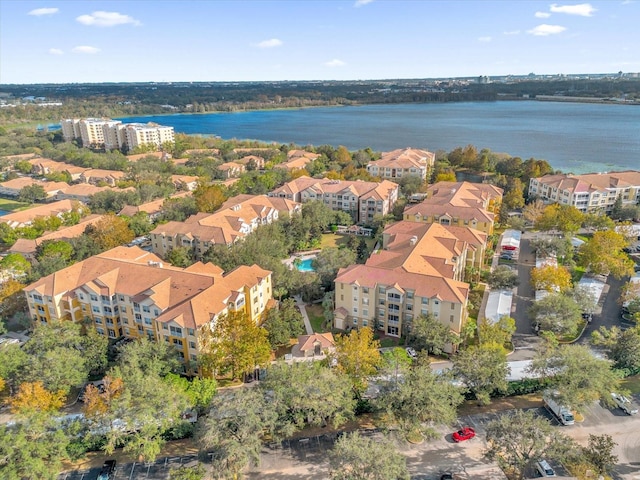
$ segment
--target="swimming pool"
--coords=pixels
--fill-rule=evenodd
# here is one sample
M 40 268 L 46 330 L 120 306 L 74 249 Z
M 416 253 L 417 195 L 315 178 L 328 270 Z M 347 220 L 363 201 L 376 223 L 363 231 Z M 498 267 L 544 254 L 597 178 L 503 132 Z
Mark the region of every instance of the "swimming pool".
M 313 258 L 308 258 L 295 265 L 297 269 L 298 270 L 302 272 L 312 272 L 315 270 L 312 266 L 312 264 Z

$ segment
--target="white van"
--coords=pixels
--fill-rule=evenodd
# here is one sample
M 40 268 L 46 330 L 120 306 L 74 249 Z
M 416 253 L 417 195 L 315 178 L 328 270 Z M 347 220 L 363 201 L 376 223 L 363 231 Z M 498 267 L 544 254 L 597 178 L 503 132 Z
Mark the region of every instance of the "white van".
M 541 460 L 537 462 L 536 463 L 536 469 L 539 474 L 543 477 L 556 477 L 556 475 L 554 471 L 551 467 L 546 460 Z

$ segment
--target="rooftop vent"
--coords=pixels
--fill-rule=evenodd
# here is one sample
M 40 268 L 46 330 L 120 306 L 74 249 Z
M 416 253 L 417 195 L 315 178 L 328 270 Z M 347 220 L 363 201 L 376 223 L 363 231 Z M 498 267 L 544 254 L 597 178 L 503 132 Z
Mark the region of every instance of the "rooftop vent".
M 148 261 L 148 266 L 158 268 L 163 268 L 163 263 L 161 262 L 152 261 Z

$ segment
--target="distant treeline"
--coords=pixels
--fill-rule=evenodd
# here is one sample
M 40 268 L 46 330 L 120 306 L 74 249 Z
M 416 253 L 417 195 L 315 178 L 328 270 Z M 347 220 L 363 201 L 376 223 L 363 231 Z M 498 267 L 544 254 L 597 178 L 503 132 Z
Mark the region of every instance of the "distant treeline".
M 149 83 L 0 85 L 0 98 L 11 104 L 26 97 L 35 99 L 32 104 L 0 109 L 0 121 L 4 124 L 30 122 L 58 122 L 60 118 L 72 116 L 104 116 L 111 117 L 170 113 L 230 111 L 334 105 L 476 101 L 491 101 L 511 99 L 534 98 L 538 96 L 560 95 L 579 98 L 613 98 L 640 101 L 640 79 L 621 77 L 594 79 L 521 80 L 510 82 L 483 83 L 475 81 L 394 80 L 378 81 L 353 81 L 247 82 Z M 37 106 L 38 98 L 51 102 L 62 102 L 63 106 Z

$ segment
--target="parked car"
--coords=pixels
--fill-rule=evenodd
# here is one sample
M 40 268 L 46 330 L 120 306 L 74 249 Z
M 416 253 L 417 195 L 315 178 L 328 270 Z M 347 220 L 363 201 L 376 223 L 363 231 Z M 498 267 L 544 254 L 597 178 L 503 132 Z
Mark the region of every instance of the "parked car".
M 409 357 L 413 359 L 417 358 L 417 354 L 414 348 L 410 347 L 406 347 L 406 349 L 405 349 Z
M 623 410 L 626 414 L 630 415 L 634 415 L 638 413 L 638 408 L 636 404 L 630 399 L 622 395 L 612 392 L 611 395 L 614 401 L 619 408 Z
M 536 463 L 536 469 L 540 476 L 545 477 L 556 477 L 556 475 L 554 471 L 547 461 L 545 460 L 541 460 L 537 462 Z
M 452 434 L 453 440 L 457 443 L 463 441 L 469 440 L 475 437 L 476 434 L 474 428 L 466 426 L 460 429 Z
M 440 476 L 440 480 L 454 480 L 454 478 L 452 474 L 450 473 L 445 473 Z
M 115 471 L 116 467 L 116 460 L 106 460 L 103 464 L 98 477 L 97 480 L 111 480 L 114 476 Z
M 499 257 L 500 259 L 509 260 L 513 260 L 513 254 L 504 252 L 502 253 L 501 253 Z

